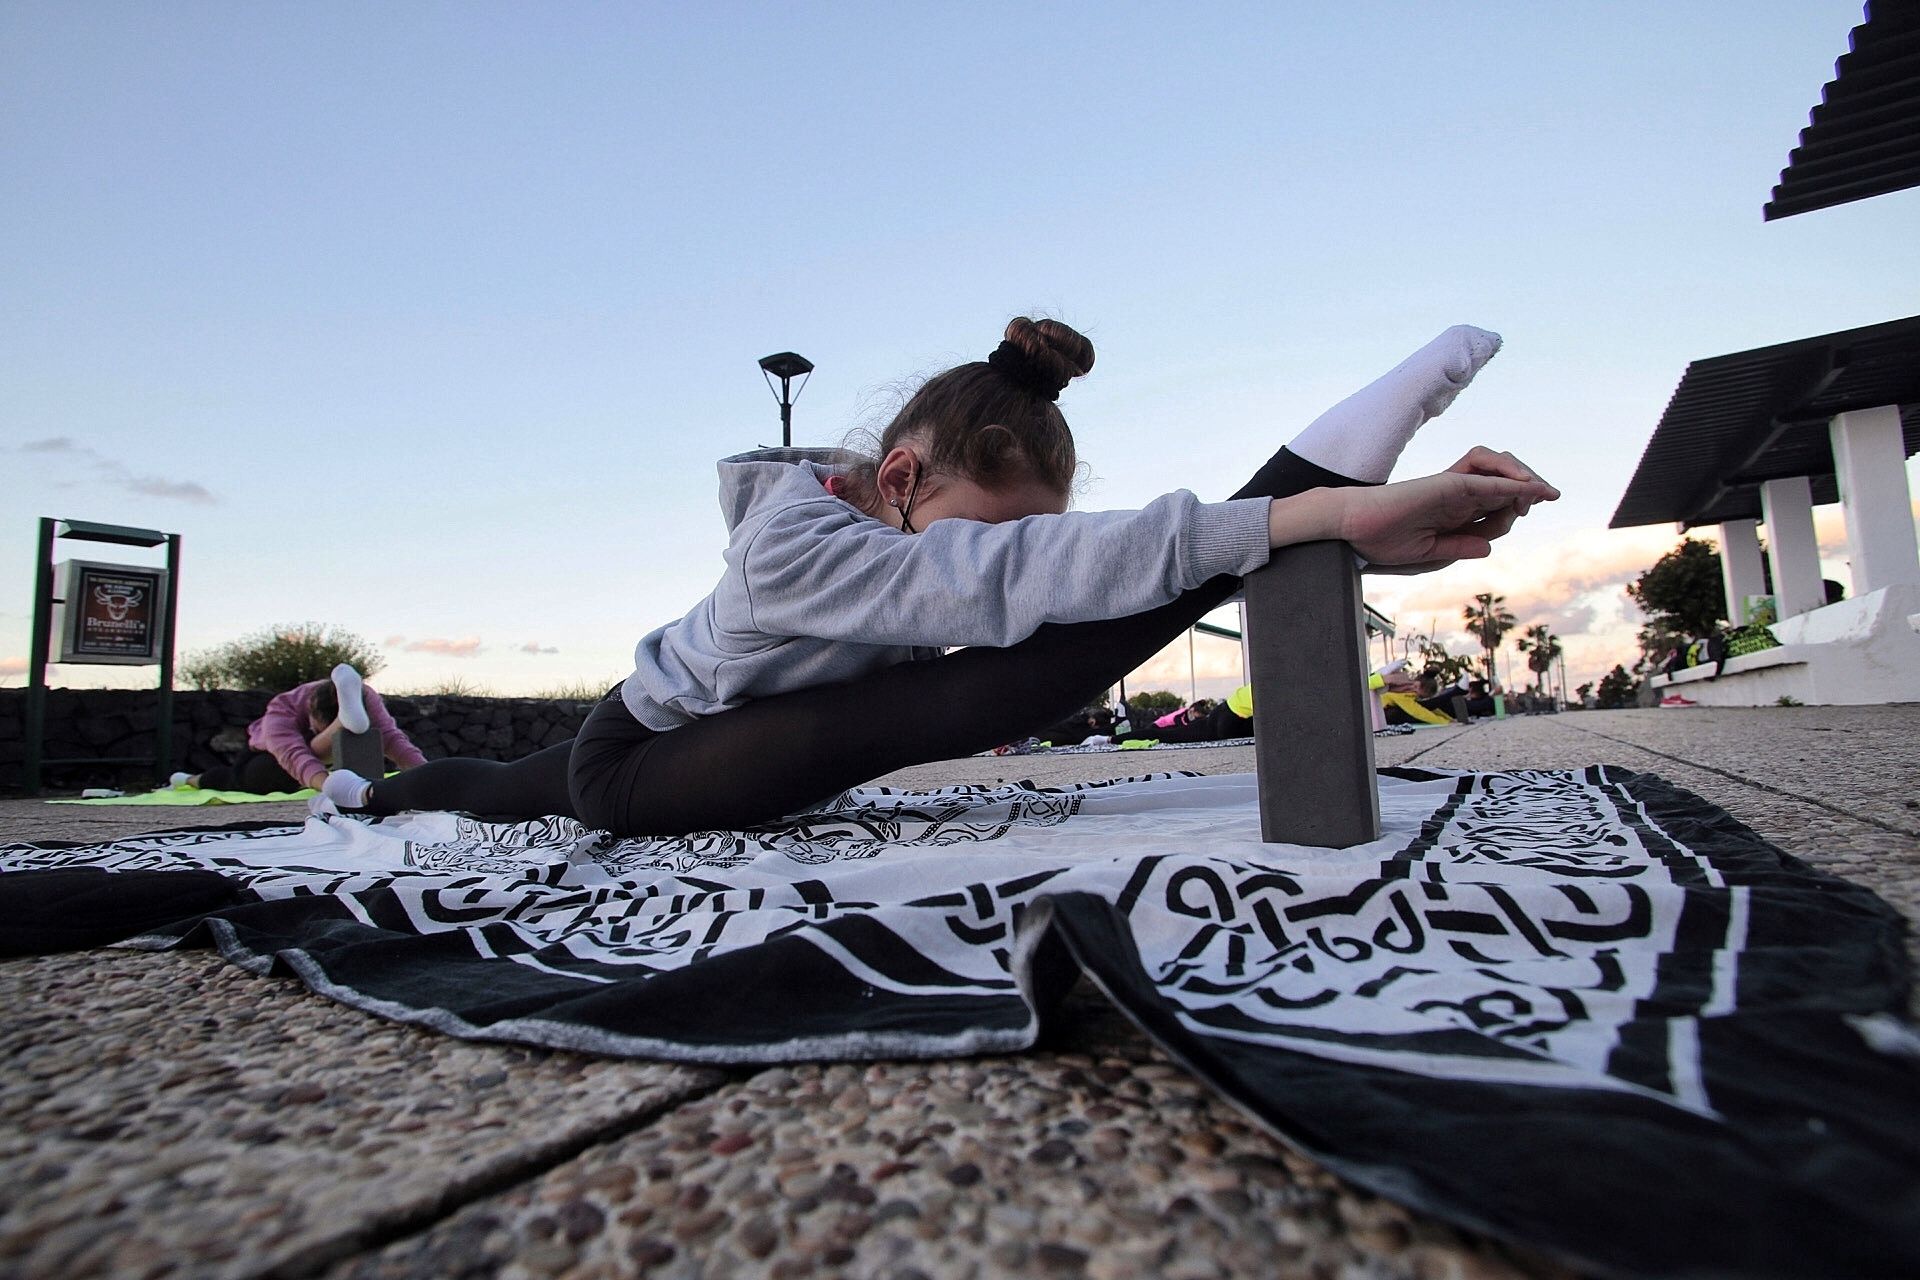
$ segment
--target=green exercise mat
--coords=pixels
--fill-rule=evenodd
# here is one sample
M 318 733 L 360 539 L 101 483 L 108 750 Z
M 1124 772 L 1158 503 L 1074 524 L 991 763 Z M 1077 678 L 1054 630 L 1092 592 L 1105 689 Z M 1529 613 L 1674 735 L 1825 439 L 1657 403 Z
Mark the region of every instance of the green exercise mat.
M 229 790 L 206 790 L 195 788 L 162 788 L 147 792 L 119 796 L 81 799 L 53 799 L 46 803 L 97 806 L 195 806 L 298 801 L 316 796 L 319 792 L 310 788 L 295 791 L 260 794 Z

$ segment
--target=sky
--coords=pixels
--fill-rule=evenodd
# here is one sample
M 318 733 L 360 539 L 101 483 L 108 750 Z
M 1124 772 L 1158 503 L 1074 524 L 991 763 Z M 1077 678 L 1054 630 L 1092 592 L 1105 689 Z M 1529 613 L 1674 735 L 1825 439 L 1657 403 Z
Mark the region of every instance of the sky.
M 390 691 L 458 684 L 511 694 L 614 682 L 630 670 L 634 643 L 712 589 L 724 544 L 712 462 L 779 438 L 778 410 L 755 360 L 794 349 L 817 364 L 794 407 L 796 444 L 838 444 L 850 429 L 882 425 L 916 379 L 989 352 L 1012 315 L 1056 315 L 1097 344 L 1096 369 L 1061 398 L 1089 470 L 1076 506 L 1133 508 L 1174 487 L 1222 498 L 1303 424 L 1454 322 L 1499 330 L 1507 346 L 1445 415 L 1421 430 L 1396 475 L 1441 470 L 1477 442 L 1513 451 L 1564 490 L 1483 559 L 1419 578 L 1369 579 L 1376 608 L 1467 653 L 1460 609 L 1482 590 L 1563 636 L 1573 684 L 1633 660 L 1638 614 L 1621 589 L 1677 542 L 1672 526 L 1609 532 L 1605 526 L 1688 361 L 1920 312 L 1920 190 L 1764 223 L 1759 211 L 1862 12 L 1858 0 L 1742 0 L 1689 4 L 514 4 L 0 3 L 0 684 L 24 683 L 38 516 L 138 525 L 182 534 L 179 645 L 189 654 L 286 622 L 344 627 L 380 648 Z M 1217 694 L 1238 680 L 1233 644 L 1173 645 L 1129 683 Z M 66 666 L 54 684 L 148 684 L 152 669 Z M 1848 581 L 1835 507 L 1819 512 L 1827 574 Z M 150 558 L 64 542 L 60 558 Z

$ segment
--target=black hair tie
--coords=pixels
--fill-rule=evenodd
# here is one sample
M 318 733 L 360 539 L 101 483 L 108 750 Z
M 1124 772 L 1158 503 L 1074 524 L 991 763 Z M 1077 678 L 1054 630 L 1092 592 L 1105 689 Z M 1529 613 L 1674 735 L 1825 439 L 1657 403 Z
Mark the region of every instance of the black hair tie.
M 986 363 L 1010 382 L 1047 400 L 1057 402 L 1062 388 L 1057 382 L 1055 375 L 1038 367 L 1019 346 L 1010 341 L 1003 341 L 988 357 Z

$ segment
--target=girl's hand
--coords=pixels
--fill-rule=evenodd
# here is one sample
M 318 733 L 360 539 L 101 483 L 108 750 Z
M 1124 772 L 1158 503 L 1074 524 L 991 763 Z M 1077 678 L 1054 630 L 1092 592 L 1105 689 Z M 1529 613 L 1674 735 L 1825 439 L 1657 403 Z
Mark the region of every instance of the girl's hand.
M 1495 451 L 1483 446 L 1475 446 L 1468 454 L 1446 470 L 1451 473 L 1499 476 L 1522 481 L 1541 480 L 1537 473 L 1508 451 Z M 1517 515 L 1526 515 L 1531 506 L 1531 501 L 1526 501 L 1518 508 Z M 1559 498 L 1559 491 L 1554 488 L 1550 500 Z
M 1339 504 L 1335 534 L 1369 561 L 1392 572 L 1425 572 L 1461 559 L 1484 558 L 1490 554 L 1492 541 L 1506 534 L 1516 520 L 1536 502 L 1556 500 L 1560 493 L 1509 455 L 1477 448 L 1446 472 L 1410 481 L 1374 487 L 1330 489 Z

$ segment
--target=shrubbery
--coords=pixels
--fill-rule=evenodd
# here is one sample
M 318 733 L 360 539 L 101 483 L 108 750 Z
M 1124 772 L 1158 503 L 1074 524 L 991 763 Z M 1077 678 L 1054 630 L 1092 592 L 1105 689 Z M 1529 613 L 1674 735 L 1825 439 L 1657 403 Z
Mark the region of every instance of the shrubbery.
M 1187 700 L 1179 695 L 1170 691 L 1160 690 L 1151 690 L 1132 694 L 1127 699 L 1128 706 L 1134 709 L 1164 713 L 1178 710 L 1187 705 Z
M 1698 637 L 1710 633 L 1728 617 L 1720 555 L 1712 544 L 1689 537 L 1626 588 L 1627 594 L 1652 618 L 1652 629 L 1661 629 L 1673 636 Z
M 384 657 L 360 636 L 338 628 L 310 622 L 276 626 L 218 647 L 189 654 L 180 664 L 179 681 L 196 689 L 252 689 L 279 692 L 310 681 L 326 678 L 337 664 L 348 663 L 369 678 L 384 667 Z
M 1616 709 L 1635 706 L 1638 682 L 1622 665 L 1617 664 L 1600 681 L 1596 697 L 1596 704 L 1599 709 Z

